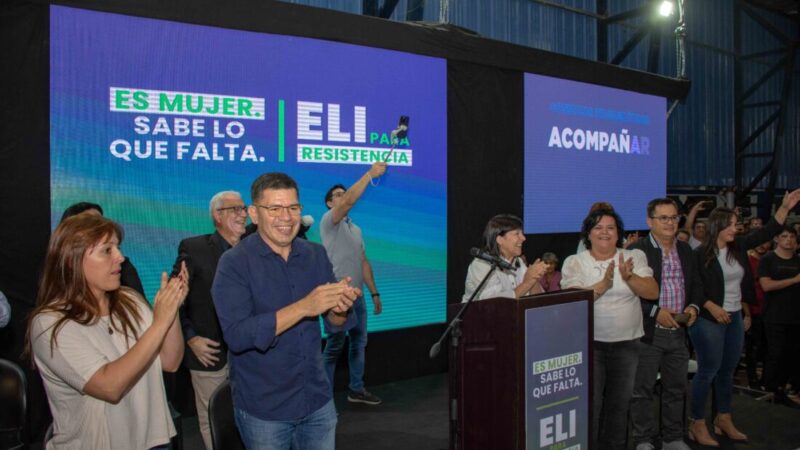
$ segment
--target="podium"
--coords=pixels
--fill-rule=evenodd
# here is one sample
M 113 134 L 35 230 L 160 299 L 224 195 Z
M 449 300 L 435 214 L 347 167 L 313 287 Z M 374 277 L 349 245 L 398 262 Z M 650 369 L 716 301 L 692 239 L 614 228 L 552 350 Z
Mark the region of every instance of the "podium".
M 474 301 L 463 315 L 460 327 L 448 343 L 449 376 L 450 448 L 459 450 L 588 449 L 591 435 L 591 413 L 592 309 L 593 291 L 571 289 L 552 293 L 539 294 L 517 300 L 504 298 Z M 448 308 L 448 319 L 455 317 L 462 305 L 452 303 Z

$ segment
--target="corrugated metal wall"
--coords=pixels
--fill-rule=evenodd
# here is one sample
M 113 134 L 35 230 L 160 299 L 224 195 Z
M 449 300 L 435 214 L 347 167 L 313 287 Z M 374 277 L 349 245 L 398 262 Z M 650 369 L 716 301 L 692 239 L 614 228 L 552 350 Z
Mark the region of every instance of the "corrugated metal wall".
M 677 107 L 669 119 L 668 183 L 672 186 L 731 186 L 735 184 L 734 121 L 734 2 L 730 0 L 685 0 L 688 36 L 686 49 L 687 77 L 693 82 L 689 97 Z M 593 17 L 527 0 L 424 0 L 423 21 L 438 22 L 443 14 L 446 22 L 473 30 L 482 36 L 592 60 L 597 56 L 597 25 Z M 797 55 L 791 90 L 777 187 L 800 187 L 800 55 Z M 775 49 L 780 44 L 769 32 L 748 17 L 742 16 L 743 54 Z M 670 76 L 677 75 L 673 23 L 664 23 L 658 73 Z M 610 26 L 608 30 L 608 58 L 612 59 L 644 21 L 652 19 L 643 17 L 625 23 Z M 743 67 L 744 90 L 760 77 L 782 54 L 744 61 Z M 780 71 L 749 98 L 747 102 L 776 101 L 782 97 L 783 75 Z M 362 5 L 360 0 L 295 0 L 289 2 L 360 14 Z M 776 107 L 761 107 L 744 110 L 744 138 L 754 130 L 775 111 Z M 622 66 L 646 71 L 648 42 L 646 38 L 622 62 Z M 773 24 L 795 39 L 800 36 L 797 24 L 781 16 L 759 11 Z M 775 129 L 774 125 L 748 147 L 748 152 L 771 152 Z M 620 13 L 650 2 L 646 0 L 613 0 L 609 2 L 609 15 Z M 746 184 L 765 166 L 765 158 L 748 158 L 744 165 Z M 570 7 L 595 13 L 596 0 L 548 0 Z M 406 21 L 409 0 L 400 0 L 391 18 L 396 21 Z

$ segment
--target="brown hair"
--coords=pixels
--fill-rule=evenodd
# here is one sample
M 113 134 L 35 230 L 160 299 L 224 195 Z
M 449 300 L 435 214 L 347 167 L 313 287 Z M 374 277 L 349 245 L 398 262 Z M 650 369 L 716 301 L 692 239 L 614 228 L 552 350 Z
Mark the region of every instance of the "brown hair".
M 37 295 L 37 303 L 28 320 L 28 329 L 25 345 L 25 354 L 30 355 L 32 342 L 37 336 L 31 336 L 31 324 L 36 316 L 43 313 L 54 312 L 62 315 L 52 327 L 50 346 L 52 351 L 57 342 L 57 334 L 67 321 L 73 321 L 81 325 L 94 325 L 100 318 L 99 300 L 92 294 L 83 272 L 83 261 L 86 253 L 105 238 L 115 236 L 122 240 L 123 232 L 119 225 L 101 216 L 80 214 L 69 218 L 60 223 L 51 236 Z M 144 301 L 136 292 L 128 288 L 122 287 L 108 293 L 109 297 L 110 326 L 122 332 L 127 339 L 131 336 L 138 340 L 137 330 L 142 320 L 138 303 Z M 119 322 L 119 329 L 115 322 Z
M 703 244 L 704 248 L 703 250 L 705 257 L 705 266 L 709 266 L 712 261 L 717 258 L 719 251 L 717 244 L 718 237 L 721 232 L 730 226 L 731 218 L 739 218 L 734 210 L 724 207 L 716 207 L 709 215 L 707 224 L 708 228 Z M 729 263 L 735 260 L 738 256 L 739 250 L 735 240 L 726 244 L 728 250 L 727 259 Z

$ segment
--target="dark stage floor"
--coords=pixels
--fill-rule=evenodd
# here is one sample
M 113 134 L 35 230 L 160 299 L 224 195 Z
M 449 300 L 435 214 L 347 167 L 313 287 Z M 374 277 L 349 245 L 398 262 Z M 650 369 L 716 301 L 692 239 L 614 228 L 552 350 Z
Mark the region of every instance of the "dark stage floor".
M 441 374 L 378 386 L 370 389 L 384 400 L 383 405 L 373 406 L 347 403 L 344 392 L 336 392 L 335 401 L 340 413 L 337 434 L 337 450 L 435 450 L 446 449 L 448 445 L 447 400 L 447 382 L 445 374 Z M 750 443 L 734 443 L 720 437 L 721 449 L 752 450 L 800 450 L 800 409 L 794 409 L 742 394 L 734 396 L 734 416 L 740 429 L 749 435 Z M 189 450 L 202 450 L 202 443 L 198 434 L 196 417 L 184 418 L 184 449 Z M 693 445 L 692 449 L 703 449 L 698 445 Z
M 339 415 L 337 430 L 337 450 L 432 450 L 447 449 L 448 442 L 447 407 L 447 384 L 446 375 L 442 374 L 371 387 L 370 391 L 382 398 L 384 402 L 378 406 L 370 406 L 348 402 L 344 391 L 335 392 L 335 400 Z M 196 417 L 188 417 L 183 420 L 184 450 L 202 450 L 203 446 L 199 433 Z

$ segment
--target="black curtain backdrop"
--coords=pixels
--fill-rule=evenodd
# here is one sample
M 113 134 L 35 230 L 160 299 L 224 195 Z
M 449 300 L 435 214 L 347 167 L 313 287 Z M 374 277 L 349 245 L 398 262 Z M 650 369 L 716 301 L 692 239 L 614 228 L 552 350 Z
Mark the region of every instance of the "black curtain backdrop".
M 519 72 L 466 62 L 448 61 L 448 70 L 448 293 L 450 302 L 459 302 L 463 293 L 466 271 L 471 259 L 469 248 L 480 245 L 482 233 L 487 221 L 496 214 L 509 213 L 522 217 L 523 163 L 523 74 Z
M 483 227 L 490 217 L 501 212 L 522 215 L 523 163 L 523 72 L 529 72 L 626 89 L 676 99 L 685 97 L 690 86 L 687 82 L 487 39 L 450 25 L 402 23 L 267 0 L 178 0 L 167 2 L 154 0 L 82 1 L 58 1 L 61 5 L 214 26 L 325 39 L 441 57 L 448 59 L 448 302 L 460 302 L 470 247 L 479 245 Z M 49 1 L 9 1 L 0 6 L 0 210 L 0 288 L 12 303 L 12 324 L 0 331 L 0 357 L 20 361 L 27 316 L 35 301 L 36 286 L 50 231 L 49 104 Z M 371 334 L 366 377 L 369 384 L 377 384 L 446 370 L 446 351 L 437 360 L 428 360 L 428 349 L 444 329 L 444 325 L 428 326 Z M 575 250 L 578 234 L 529 236 L 524 252 L 531 261 L 546 251 L 556 252 L 562 259 Z M 39 375 L 28 370 L 31 436 L 40 436 L 49 421 Z M 179 408 L 190 412 L 193 406 L 190 397 Z M 339 372 L 337 385 L 346 379 Z
M 26 321 L 35 299 L 37 281 L 50 233 L 49 215 L 50 201 L 49 174 L 49 93 L 48 54 L 49 24 L 46 5 L 26 2 L 13 2 L 0 10 L 0 100 L 0 199 L 0 215 L 3 219 L 0 225 L 0 289 L 9 299 L 12 309 L 12 321 L 6 328 L 0 330 L 0 357 L 21 363 L 28 382 L 28 436 L 41 436 L 50 421 L 49 411 L 40 377 L 33 371 L 29 362 L 21 360 Z

